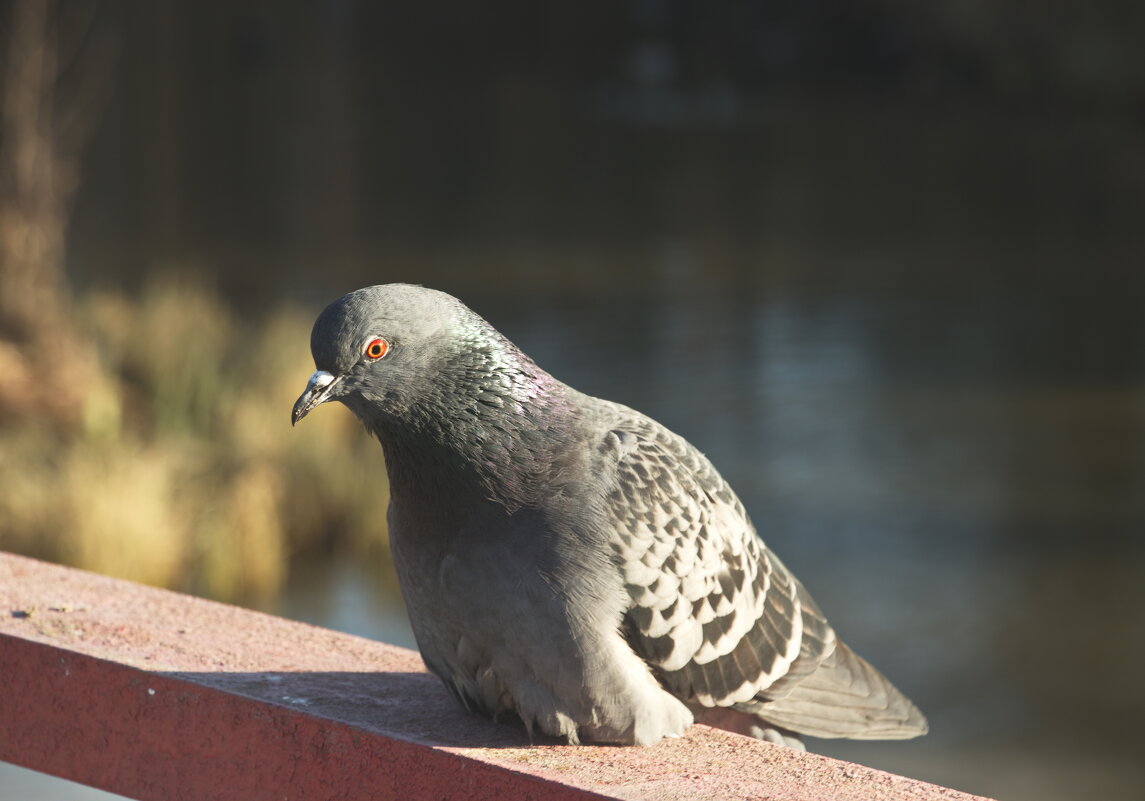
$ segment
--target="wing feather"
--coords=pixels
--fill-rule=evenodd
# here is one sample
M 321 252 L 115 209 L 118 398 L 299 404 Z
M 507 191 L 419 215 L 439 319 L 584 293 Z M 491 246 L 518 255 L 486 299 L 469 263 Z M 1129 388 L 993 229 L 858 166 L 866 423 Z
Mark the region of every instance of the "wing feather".
M 812 605 L 810 621 L 805 622 L 802 587 L 760 540 L 739 501 L 708 461 L 684 440 L 649 422 L 624 430 L 625 449 L 618 460 L 615 487 L 608 499 L 607 510 L 620 529 L 613 541 L 632 605 L 625 622 L 632 647 L 652 665 L 663 683 L 681 697 L 704 706 L 721 706 L 750 701 L 779 683 L 794 667 L 811 669 L 829 654 L 835 640 L 823 632 L 825 622 Z M 814 636 L 803 637 L 807 628 Z
M 759 538 L 740 501 L 706 458 L 681 438 L 653 422 L 620 406 L 605 449 L 615 458 L 615 480 L 605 502 L 606 517 L 615 528 L 611 539 L 631 603 L 623 624 L 631 647 L 651 666 L 664 687 L 695 708 L 728 707 L 723 716 L 745 714 L 768 725 L 815 736 L 884 739 L 916 736 L 927 731 L 925 717 L 883 675 L 843 645 L 805 588 Z

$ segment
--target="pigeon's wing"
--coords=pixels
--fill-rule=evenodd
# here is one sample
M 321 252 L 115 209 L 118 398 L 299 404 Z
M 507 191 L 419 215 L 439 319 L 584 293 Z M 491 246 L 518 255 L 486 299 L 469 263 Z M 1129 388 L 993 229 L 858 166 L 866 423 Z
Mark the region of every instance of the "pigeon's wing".
M 736 707 L 772 724 L 789 730 L 821 737 L 845 737 L 855 739 L 907 739 L 926 733 L 929 725 L 919 709 L 900 692 L 876 669 L 848 648 L 845 643 L 838 642 L 836 648 L 815 671 L 782 697 L 772 701 L 760 701 Z
M 623 626 L 632 648 L 647 661 L 666 688 L 685 701 L 704 707 L 733 707 L 771 721 L 770 709 L 778 713 L 777 725 L 817 736 L 856 736 L 889 712 L 896 719 L 919 713 L 883 676 L 844 648 L 811 596 L 757 535 L 740 501 L 706 458 L 684 440 L 646 418 L 631 419 L 609 432 L 617 455 L 615 480 L 605 501 L 614 543 L 630 602 Z
M 614 543 L 631 603 L 625 622 L 630 643 L 655 669 L 660 679 L 678 696 L 710 708 L 780 696 L 800 678 L 815 670 L 835 648 L 835 634 L 802 586 L 760 540 L 737 497 L 704 456 L 679 437 L 650 422 L 611 432 L 622 444 L 616 468 L 616 482 L 607 500 L 607 511 L 615 532 Z

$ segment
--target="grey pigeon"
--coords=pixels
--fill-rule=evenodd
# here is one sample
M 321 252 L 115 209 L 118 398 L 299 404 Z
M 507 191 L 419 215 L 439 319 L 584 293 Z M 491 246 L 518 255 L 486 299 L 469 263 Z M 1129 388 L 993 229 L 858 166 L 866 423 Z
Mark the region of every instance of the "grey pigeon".
M 310 343 L 317 370 L 292 409 L 293 424 L 326 400 L 343 402 L 382 444 L 390 482 L 389 533 L 394 561 L 416 639 L 426 664 L 467 708 L 494 716 L 515 712 L 529 730 L 576 742 L 647 744 L 682 733 L 694 720 L 800 747 L 798 735 L 899 740 L 927 732 L 925 717 L 884 676 L 842 643 L 806 590 L 759 538 L 739 499 L 706 458 L 685 440 L 634 409 L 580 393 L 549 375 L 478 315 L 449 294 L 412 285 L 394 284 L 363 288 L 334 301 L 317 317 Z

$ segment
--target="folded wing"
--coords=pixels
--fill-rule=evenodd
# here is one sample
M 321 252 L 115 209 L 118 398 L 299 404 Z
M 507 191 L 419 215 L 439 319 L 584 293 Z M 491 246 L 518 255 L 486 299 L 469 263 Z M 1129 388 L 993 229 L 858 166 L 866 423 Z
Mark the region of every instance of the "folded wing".
M 705 457 L 682 439 L 644 417 L 608 434 L 618 443 L 615 480 L 605 506 L 615 532 L 613 543 L 631 603 L 623 624 L 631 647 L 649 663 L 664 686 L 683 701 L 698 707 L 730 707 L 791 731 L 822 737 L 885 739 L 917 736 L 927 729 L 921 713 L 875 669 L 844 646 L 805 589 L 757 535 L 741 503 Z

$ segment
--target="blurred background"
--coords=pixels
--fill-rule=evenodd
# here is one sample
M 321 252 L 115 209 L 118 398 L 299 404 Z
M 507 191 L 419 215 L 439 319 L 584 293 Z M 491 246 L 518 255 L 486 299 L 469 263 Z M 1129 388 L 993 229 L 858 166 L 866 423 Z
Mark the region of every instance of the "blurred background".
M 1026 3 L 1021 0 L 837 0 L 713 3 L 684 0 L 462 3 L 7 0 L 0 16 L 0 548 L 241 604 L 412 647 L 385 547 L 386 484 L 380 450 L 341 407 L 322 408 L 294 431 L 287 416 L 309 373 L 308 326 L 328 300 L 365 284 L 408 280 L 456 293 L 562 380 L 649 413 L 703 449 L 741 495 L 763 536 L 807 585 L 845 638 L 918 702 L 931 718 L 931 735 L 908 743 L 811 742 L 813 750 L 1002 799 L 1140 799 L 1145 775 L 1145 323 L 1145 5 L 1136 0 Z M 90 799 L 106 795 L 0 765 L 3 799 Z

